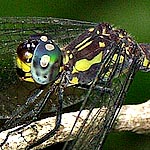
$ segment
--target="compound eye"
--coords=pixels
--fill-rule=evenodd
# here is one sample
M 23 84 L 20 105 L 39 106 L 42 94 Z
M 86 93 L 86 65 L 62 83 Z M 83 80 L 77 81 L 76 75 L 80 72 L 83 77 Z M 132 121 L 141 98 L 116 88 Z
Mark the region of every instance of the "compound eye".
M 46 84 L 51 83 L 56 80 L 59 73 L 60 68 L 62 60 L 62 55 L 61 51 L 57 45 L 56 45 L 49 39 L 44 36 L 43 36 L 40 38 L 41 40 L 37 46 L 34 52 L 31 64 L 31 73 L 34 80 L 39 84 Z M 56 64 L 58 65 L 55 65 Z
M 22 62 L 27 63 L 31 63 L 31 62 L 33 55 L 35 49 L 38 43 L 37 44 L 37 40 L 35 43 L 35 40 L 30 40 L 29 38 L 29 40 L 22 43 L 18 46 L 17 51 L 17 56 Z

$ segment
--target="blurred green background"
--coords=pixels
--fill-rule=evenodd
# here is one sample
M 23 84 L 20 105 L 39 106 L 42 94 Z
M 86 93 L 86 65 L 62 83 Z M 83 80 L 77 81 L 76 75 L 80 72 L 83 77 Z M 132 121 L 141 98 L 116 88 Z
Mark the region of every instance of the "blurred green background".
M 67 18 L 79 20 L 83 20 L 95 22 L 108 22 L 120 28 L 126 29 L 134 38 L 137 42 L 146 43 L 150 43 L 149 39 L 150 39 L 149 29 L 150 25 L 150 0 L 125 0 L 127 1 L 119 0 L 107 0 L 103 1 L 99 0 L 29 0 L 31 1 L 25 0 L 0 0 L 0 16 L 43 16 L 47 17 L 50 16 L 52 17 Z M 111 133 L 108 137 L 104 146 L 104 150 L 121 150 L 119 149 L 126 150 L 150 150 L 150 136 L 143 135 L 139 135 L 132 133 Z M 133 83 L 126 97 L 125 104 L 134 104 L 141 103 L 149 99 L 150 99 L 150 73 L 144 73 L 141 72 L 137 73 Z

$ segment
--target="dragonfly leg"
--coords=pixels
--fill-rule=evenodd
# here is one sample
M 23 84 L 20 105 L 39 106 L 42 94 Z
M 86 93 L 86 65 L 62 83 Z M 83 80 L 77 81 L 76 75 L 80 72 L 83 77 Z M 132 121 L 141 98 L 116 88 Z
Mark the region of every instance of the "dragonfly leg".
M 24 110 L 28 108 L 30 104 L 34 103 L 37 98 L 42 94 L 43 90 L 42 88 L 38 88 L 40 89 L 35 89 L 37 90 L 33 93 L 34 94 L 30 96 L 27 100 L 25 104 L 18 108 L 16 108 L 18 109 L 14 111 L 10 119 L 5 122 L 4 127 L 3 126 L 1 130 L 6 130 L 6 129 L 14 127 L 18 125 L 20 121 L 28 117 L 30 115 L 25 115 L 23 116 L 25 117 L 21 116 L 21 112 L 22 114 Z
M 55 126 L 50 132 L 45 135 L 40 139 L 38 140 L 34 143 L 28 146 L 26 149 L 30 149 L 36 146 L 37 146 L 42 143 L 49 139 L 49 138 L 53 136 L 60 126 L 61 122 L 62 110 L 63 94 L 63 90 L 64 92 L 63 88 L 59 87 L 58 90 L 58 104 L 56 117 L 56 121 Z

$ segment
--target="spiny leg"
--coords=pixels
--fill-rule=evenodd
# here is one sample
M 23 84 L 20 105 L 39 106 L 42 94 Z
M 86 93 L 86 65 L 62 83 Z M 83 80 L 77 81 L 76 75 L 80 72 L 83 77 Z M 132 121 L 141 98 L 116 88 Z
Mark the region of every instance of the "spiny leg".
M 23 128 L 30 124 L 32 121 L 36 119 L 39 114 L 42 110 L 46 103 L 49 99 L 51 95 L 55 89 L 56 88 L 55 86 L 57 85 L 53 84 L 50 89 L 45 95 L 44 98 L 41 99 L 39 103 L 37 103 L 34 109 L 29 112 L 28 112 L 21 117 L 17 122 L 21 122 L 20 121 L 27 118 L 27 117 L 31 117 L 34 118 L 22 126 L 16 129 L 9 132 L 8 133 L 5 139 L 1 144 L 0 146 L 3 146 L 7 140 L 10 134 L 15 132 L 18 131 Z M 59 115 L 57 114 L 56 120 L 57 120 L 56 125 L 58 128 L 58 124 L 60 124 L 61 118 L 61 112 L 60 114 L 62 106 L 62 102 L 60 99 L 59 108 L 58 106 Z M 38 143 L 37 145 L 39 145 Z M 31 104 L 31 101 L 30 102 Z
M 56 90 L 57 87 L 58 92 L 57 95 L 58 93 L 57 97 L 58 95 L 58 105 L 57 109 L 56 118 L 55 126 L 50 132 L 43 136 L 43 137 L 32 144 L 31 144 L 27 147 L 26 148 L 27 150 L 39 145 L 47 140 L 51 137 L 53 136 L 60 126 L 61 122 L 62 112 L 62 108 L 63 98 L 64 88 L 66 85 L 65 83 L 64 85 L 66 78 L 66 73 L 64 72 L 63 71 L 60 77 L 61 80 L 59 84 L 57 85 L 53 84 L 54 88 L 53 86 L 53 89 Z M 56 87 L 54 86 L 58 86 Z
M 113 56 L 111 55 L 114 55 L 116 47 L 118 47 L 113 43 L 112 42 L 111 47 L 112 51 L 104 58 L 101 66 L 100 66 L 95 78 L 94 79 L 94 80 L 90 86 L 88 91 L 86 95 L 83 99 L 82 102 L 83 100 L 82 106 L 81 106 L 77 117 L 76 118 L 76 119 L 70 132 L 70 136 L 71 136 L 71 132 L 72 133 L 77 122 L 80 117 L 80 115 L 83 109 L 84 109 L 87 102 L 92 91 L 95 87 L 96 86 L 96 82 L 98 81 L 100 73 L 101 75 L 105 66 L 104 64 L 106 64 L 111 60 L 109 59 Z M 90 108 L 92 109 L 90 109 L 88 114 L 86 118 L 83 123 L 83 127 L 85 125 L 86 121 L 86 120 L 89 116 L 93 109 L 93 107 Z M 80 134 L 81 130 L 79 130 L 79 133 L 77 135 L 76 140 L 74 140 L 71 146 L 72 147 L 74 147 L 72 146 L 76 144 L 75 143 L 78 139 L 80 137 L 78 137 Z M 64 146 L 63 149 L 64 150 L 68 147 L 68 141 L 67 140 Z
M 73 142 L 70 149 L 85 149 L 88 147 L 90 150 L 90 143 L 95 143 L 94 140 L 98 141 L 96 142 L 98 143 L 94 146 L 97 146 L 101 148 L 103 144 L 107 134 L 109 131 L 121 107 L 123 100 L 124 96 L 126 93 L 135 73 L 135 71 L 137 71 L 139 63 L 138 58 L 138 57 L 132 58 L 132 62 L 126 69 L 126 65 L 124 61 L 120 65 L 120 61 L 121 53 L 125 49 L 117 46 L 115 47 L 116 51 L 118 47 L 119 51 L 118 53 L 117 51 L 117 56 L 118 56 L 114 62 L 113 57 L 115 53 L 111 53 L 110 57 L 107 56 L 104 60 L 104 61 L 101 66 L 94 81 L 96 82 L 93 85 L 94 87 L 91 86 L 90 89 L 94 91 L 95 86 L 96 88 L 100 87 L 100 94 L 102 90 L 102 88 L 106 88 L 110 86 L 110 90 L 107 90 L 111 92 L 109 92 L 103 93 L 108 95 L 109 100 L 105 102 L 108 104 L 106 105 L 107 111 L 105 115 L 104 114 L 104 118 L 106 118 L 105 123 L 102 124 L 102 127 L 99 127 L 99 129 L 95 135 L 91 135 L 89 134 L 95 131 L 90 131 L 93 129 L 94 123 L 94 122 L 98 124 L 104 120 L 97 120 L 97 115 L 98 117 L 101 113 L 101 109 L 97 112 L 96 116 L 93 117 L 90 122 L 91 125 L 90 128 L 85 129 L 81 128 L 77 134 L 77 138 Z M 89 113 L 83 123 L 83 128 L 86 123 L 89 116 L 92 111 L 94 106 L 96 106 L 93 101 L 93 105 L 91 104 L 90 106 Z M 105 71 L 105 67 L 106 67 L 108 66 L 108 70 L 110 69 L 109 68 L 113 68 L 109 75 L 107 77 L 107 71 Z M 98 82 L 101 83 L 101 80 L 102 82 L 104 78 L 104 85 L 105 86 L 101 87 L 101 84 L 96 87 Z M 105 104 L 106 103 L 101 101 L 103 100 L 103 95 L 100 96 L 98 100 Z M 88 94 L 86 98 L 90 99 Z M 85 104 L 84 101 L 82 107 Z M 77 116 L 78 119 L 81 116 Z M 107 58 L 109 60 L 105 61 Z M 65 150 L 66 146 L 66 144 L 64 148 Z M 104 128 L 103 129 L 103 124 L 104 124 Z M 105 80 L 106 76 L 107 80 Z M 100 140 L 96 140 L 96 138 L 98 139 Z M 89 139 L 89 143 L 87 142 Z M 136 48 L 137 47 L 133 48 L 136 49 Z M 85 144 L 84 142 L 85 139 Z
M 42 93 L 45 87 L 46 86 L 41 86 L 41 88 L 37 89 L 34 93 L 34 94 L 29 97 L 24 105 L 21 106 L 19 110 L 16 111 L 14 115 L 9 119 L 11 120 L 6 121 L 6 125 L 4 126 L 7 130 L 8 126 L 9 128 L 12 127 L 12 123 L 15 126 L 21 122 L 23 120 L 24 120 L 29 117 L 33 119 L 29 121 L 25 124 L 16 129 L 13 130 L 9 132 L 8 133 L 6 136 L 5 140 L 0 144 L 0 146 L 3 146 L 7 140 L 10 134 L 20 130 L 21 129 L 25 127 L 35 120 L 35 118 L 36 120 L 39 113 L 40 113 L 48 100 L 52 93 L 55 88 L 54 84 L 49 91 L 45 94 L 44 98 L 41 99 L 34 107 L 34 109 L 26 113 L 22 116 L 18 118 L 19 114 L 23 111 L 28 107 L 29 107 L 29 105 L 35 102 L 35 101 Z M 7 124 L 7 129 L 6 127 Z
M 40 95 L 43 91 L 43 87 L 42 87 L 38 89 L 36 89 L 36 90 L 33 95 L 32 95 L 27 99 L 26 103 L 19 108 L 20 109 L 14 110 L 16 111 L 9 120 L 7 120 L 4 126 L 1 130 L 2 131 L 8 129 L 8 128 L 16 126 L 19 122 L 20 124 L 20 121 L 26 118 L 30 115 L 23 114 L 25 115 L 21 116 L 23 117 L 23 119 L 20 117 L 18 120 L 18 118 L 20 114 L 21 113 L 30 105 L 28 104 L 34 103 L 34 102 Z M 28 125 L 30 123 L 26 123 L 28 124 L 25 124 L 22 126 L 7 133 L 6 137 L 2 143 L 1 142 L 0 147 L 2 147 L 5 143 L 7 140 L 9 136 L 10 134 L 11 136 L 11 133 L 15 132 Z
M 14 111 L 10 119 L 6 121 L 4 127 L 0 130 L 5 130 L 7 129 L 15 126 L 22 120 L 20 116 L 23 111 L 28 108 L 30 104 L 34 103 L 37 98 L 41 95 L 43 91 L 43 87 L 41 85 L 41 88 L 35 90 L 35 93 L 34 91 L 33 95 L 30 96 L 27 100 L 25 104 L 18 108 L 16 108 L 18 109 Z M 26 117 L 21 116 L 25 119 Z
M 61 88 L 61 84 L 59 88 L 58 86 L 58 104 L 56 117 L 56 121 L 55 126 L 50 132 L 43 136 L 43 137 L 32 144 L 29 145 L 26 149 L 28 150 L 34 147 L 39 145 L 47 140 L 51 137 L 53 136 L 60 126 L 62 113 L 62 108 L 63 96 L 63 92 L 64 90 L 62 86 Z

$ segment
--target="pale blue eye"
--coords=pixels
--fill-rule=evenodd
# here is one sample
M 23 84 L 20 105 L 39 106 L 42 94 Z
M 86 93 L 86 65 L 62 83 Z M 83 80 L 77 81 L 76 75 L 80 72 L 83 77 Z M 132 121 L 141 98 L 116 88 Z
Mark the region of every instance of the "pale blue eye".
M 60 69 L 62 56 L 61 51 L 58 46 L 54 44 L 51 40 L 47 40 L 49 39 L 45 36 L 42 36 L 41 39 L 42 39 L 36 47 L 34 51 L 33 57 L 31 63 L 31 73 L 34 80 L 39 84 L 47 84 L 52 82 L 56 80 L 58 74 Z

